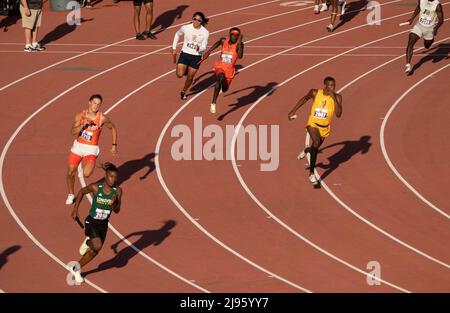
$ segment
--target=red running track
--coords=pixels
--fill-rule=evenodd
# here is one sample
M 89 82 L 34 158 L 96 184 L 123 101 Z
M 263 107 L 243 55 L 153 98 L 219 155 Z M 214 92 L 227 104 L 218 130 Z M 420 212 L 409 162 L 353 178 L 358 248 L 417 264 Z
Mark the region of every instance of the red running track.
M 177 23 L 185 22 L 199 6 L 209 15 L 250 7 L 211 18 L 211 44 L 231 26 L 241 25 L 247 43 L 246 56 L 240 63 L 243 68 L 236 78 L 229 93 L 219 99 L 218 116 L 236 107 L 220 121 L 208 113 L 211 91 L 206 91 L 180 104 L 178 93 L 182 82 L 175 78 L 168 53 L 175 27 L 160 33 L 157 41 L 134 42 L 124 26 L 130 19 L 122 12 L 127 3 L 112 6 L 99 4 L 98 10 L 86 11 L 86 19 L 95 18 L 48 44 L 48 52 L 29 55 L 19 53 L 20 24 L 10 26 L 1 41 L 2 67 L 8 75 L 2 75 L 0 97 L 5 117 L 0 138 L 3 149 L 1 161 L 3 197 L 1 212 L 1 250 L 19 245 L 20 249 L 10 255 L 0 271 L 0 288 L 7 292 L 27 291 L 188 292 L 410 292 L 449 291 L 449 220 L 430 208 L 405 186 L 390 170 L 381 152 L 379 135 L 382 119 L 393 103 L 411 86 L 435 72 L 403 99 L 390 118 L 385 133 L 386 148 L 391 160 L 407 180 L 428 199 L 448 213 L 444 191 L 446 167 L 442 155 L 450 146 L 433 135 L 432 120 L 436 113 L 445 114 L 445 105 L 437 101 L 446 97 L 445 83 L 449 30 L 444 26 L 436 40 L 441 40 L 431 52 L 432 61 L 424 61 L 410 78 L 403 75 L 403 58 L 394 61 L 363 77 L 370 70 L 402 54 L 407 32 L 397 24 L 406 19 L 412 9 L 400 1 L 384 1 L 381 26 L 366 26 L 366 12 L 361 12 L 330 35 L 324 31 L 329 14 L 313 15 L 309 7 L 281 7 L 280 2 L 230 1 L 219 9 L 211 4 L 192 0 Z M 71 140 L 67 130 L 74 114 L 84 106 L 87 96 L 95 92 L 105 95 L 104 107 L 118 127 L 120 139 L 119 155 L 113 159 L 109 154 L 110 137 L 107 132 L 102 136 L 100 161 L 110 160 L 120 166 L 125 194 L 123 212 L 110 220 L 119 237 L 111 230 L 101 254 L 86 268 L 91 285 L 71 287 L 66 284 L 66 271 L 55 259 L 65 264 L 78 258 L 77 251 L 83 235 L 70 219 L 69 210 L 63 203 L 66 194 L 64 180 L 67 153 Z M 277 172 L 260 172 L 259 161 L 238 161 L 239 172 L 234 172 L 231 161 L 173 161 L 170 152 L 174 139 L 169 135 L 172 127 L 179 124 L 193 125 L 194 117 L 203 117 L 203 124 L 236 125 L 247 111 L 243 124 L 280 125 L 280 163 Z M 306 108 L 299 111 L 299 122 L 289 122 L 285 116 L 297 99 L 310 88 L 317 87 L 326 75 L 335 75 L 339 88 L 359 78 L 342 92 L 345 101 L 343 118 L 334 120 L 332 134 L 323 147 L 336 144 L 319 154 L 319 171 L 330 191 L 353 212 L 345 208 L 324 189 L 312 189 L 303 170 L 304 162 L 295 158 L 305 139 Z M 370 260 L 381 263 L 382 285 L 369 286 L 366 281 L 367 264 Z M 203 91 L 210 83 L 213 58 L 203 64 L 194 91 Z M 62 22 L 60 14 L 48 12 L 42 34 L 50 32 Z M 117 255 L 108 247 L 126 235 L 141 254 L 121 242 Z M 157 13 L 172 10 L 178 2 L 157 3 Z M 73 58 L 18 82 L 21 77 L 71 57 Z M 260 99 L 269 89 L 300 73 L 269 96 Z M 118 21 L 107 33 L 98 27 L 112 18 Z M 168 231 L 161 227 L 169 219 L 177 224 Z M 122 42 L 101 50 L 99 44 Z M 418 51 L 413 62 L 427 57 Z M 431 151 L 431 164 L 422 151 Z M 102 175 L 99 170 L 89 181 L 94 181 Z M 44 110 L 25 120 L 43 105 Z M 100 49 L 75 58 L 75 54 Z M 427 103 L 438 103 L 432 112 Z M 147 179 L 139 179 L 150 169 Z M 44 246 L 54 258 L 43 252 Z

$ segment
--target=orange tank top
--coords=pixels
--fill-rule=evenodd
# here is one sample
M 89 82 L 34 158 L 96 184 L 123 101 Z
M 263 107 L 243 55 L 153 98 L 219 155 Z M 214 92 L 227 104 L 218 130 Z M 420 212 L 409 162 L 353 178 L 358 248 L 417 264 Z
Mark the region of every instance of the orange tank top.
M 226 39 L 222 46 L 220 61 L 223 65 L 234 68 L 238 58 L 237 49 L 237 43 L 233 44 L 230 43 L 230 38 Z
M 98 145 L 100 135 L 102 128 L 101 122 L 103 114 L 100 112 L 98 112 L 96 117 L 86 129 L 80 131 L 76 140 L 80 143 L 86 144 L 89 145 L 94 145 L 94 146 Z M 82 117 L 82 121 L 86 118 L 87 112 L 88 111 L 83 111 Z

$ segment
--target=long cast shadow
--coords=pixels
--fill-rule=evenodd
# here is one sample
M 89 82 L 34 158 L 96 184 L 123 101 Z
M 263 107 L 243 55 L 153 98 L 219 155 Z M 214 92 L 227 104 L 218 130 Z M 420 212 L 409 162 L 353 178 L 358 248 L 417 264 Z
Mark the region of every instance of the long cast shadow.
M 169 27 L 173 25 L 175 21 L 181 19 L 183 15 L 183 12 L 190 6 L 186 5 L 179 5 L 178 7 L 172 10 L 167 11 L 158 16 L 154 21 L 151 27 L 152 31 L 153 30 L 159 27 L 159 29 L 155 31 L 153 31 L 156 35 L 162 32 Z
M 334 171 L 343 163 L 348 161 L 355 155 L 359 153 L 366 154 L 369 150 L 372 144 L 369 142 L 371 137 L 369 136 L 363 136 L 358 140 L 351 140 L 335 143 L 320 149 L 320 152 L 332 147 L 338 146 L 342 146 L 342 148 L 328 158 L 328 164 L 320 163 L 316 166 L 326 170 L 321 176 L 322 181 L 327 177 Z
M 218 120 L 223 120 L 226 116 L 243 107 L 255 102 L 262 96 L 267 93 L 269 93 L 268 96 L 271 96 L 275 92 L 275 88 L 278 84 L 275 82 L 271 82 L 264 86 L 255 85 L 247 87 L 233 92 L 226 95 L 229 96 L 246 90 L 253 89 L 249 94 L 242 96 L 238 98 L 236 103 L 228 105 L 232 108 L 218 117 Z
M 15 245 L 5 249 L 1 254 L 0 252 L 0 271 L 4 265 L 8 262 L 8 257 L 12 254 L 16 252 L 21 249 L 21 246 L 19 245 Z
M 118 177 L 117 186 L 119 186 L 132 177 L 136 173 L 144 168 L 147 168 L 147 172 L 143 175 L 138 178 L 141 180 L 147 179 L 147 176 L 155 170 L 155 166 L 154 159 L 157 154 L 153 152 L 144 156 L 140 159 L 136 159 L 127 161 L 121 165 L 117 167 L 118 169 Z M 103 178 L 95 182 L 99 183 L 103 181 Z
M 432 63 L 437 63 L 445 59 L 447 60 L 450 58 L 449 53 L 450 55 L 450 43 L 442 43 L 428 50 L 428 54 L 420 59 L 413 67 L 412 71 L 410 72 L 408 76 L 413 75 L 415 71 L 421 67 L 424 64 L 430 61 L 434 62 Z
M 346 12 L 345 14 L 340 16 L 340 22 L 336 25 L 335 30 L 344 25 L 352 20 L 358 15 L 366 8 L 369 1 L 365 0 L 361 0 L 359 1 L 355 1 L 347 4 L 346 7 Z
M 65 22 L 57 26 L 51 31 L 44 36 L 41 40 L 41 45 L 45 45 L 58 40 L 62 38 L 72 32 L 76 29 L 77 25 L 70 25 Z M 89 22 L 95 19 L 93 18 L 87 19 L 81 18 L 80 21 L 82 23 Z
M 171 229 L 175 227 L 177 223 L 173 220 L 164 221 L 164 225 L 160 229 L 139 231 L 132 233 L 126 236 L 125 239 L 129 239 L 136 236 L 138 238 L 132 243 L 134 247 L 140 250 L 143 250 L 151 245 L 156 246 L 160 245 L 171 233 Z M 122 239 L 111 245 L 111 249 L 116 253 L 114 257 L 102 263 L 95 269 L 85 272 L 84 276 L 99 272 L 113 268 L 120 268 L 125 267 L 128 263 L 138 252 L 130 246 L 127 246 L 118 252 L 117 249 L 124 239 Z

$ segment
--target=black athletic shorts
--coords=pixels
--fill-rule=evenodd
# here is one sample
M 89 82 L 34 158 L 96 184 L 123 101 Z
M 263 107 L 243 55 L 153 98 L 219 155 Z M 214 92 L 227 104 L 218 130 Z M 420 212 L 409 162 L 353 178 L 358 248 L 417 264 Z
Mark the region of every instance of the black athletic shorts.
M 93 219 L 90 215 L 88 215 L 85 220 L 85 235 L 90 238 L 100 238 L 103 244 L 105 241 L 108 229 L 108 220 L 97 220 Z
M 153 3 L 153 0 L 133 0 L 134 7 L 135 6 L 141 6 L 142 4 Z
M 200 65 L 197 63 L 201 60 L 201 56 L 191 55 L 193 54 L 184 53 L 182 50 L 181 52 L 177 63 L 187 65 L 187 66 L 198 70 Z

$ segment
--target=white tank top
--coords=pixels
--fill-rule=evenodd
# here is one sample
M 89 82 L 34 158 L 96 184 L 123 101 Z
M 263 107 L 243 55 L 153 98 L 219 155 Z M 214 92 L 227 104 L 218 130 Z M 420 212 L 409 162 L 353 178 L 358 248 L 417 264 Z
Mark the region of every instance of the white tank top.
M 436 11 L 438 4 L 439 6 L 439 1 L 437 0 L 431 1 L 425 0 L 421 0 L 420 3 L 420 13 L 419 22 L 422 26 L 429 27 L 434 27 L 436 23 L 437 17 Z

